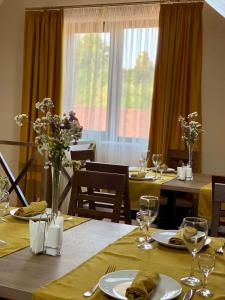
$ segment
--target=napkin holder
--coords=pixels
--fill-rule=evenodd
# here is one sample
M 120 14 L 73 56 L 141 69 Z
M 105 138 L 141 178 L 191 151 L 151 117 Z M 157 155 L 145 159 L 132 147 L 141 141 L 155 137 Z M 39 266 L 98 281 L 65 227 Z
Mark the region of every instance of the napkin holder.
M 184 181 L 185 181 L 186 177 L 186 166 L 180 166 L 182 167 L 177 167 L 177 176 L 179 180 Z
M 35 254 L 42 253 L 46 250 L 44 248 L 46 233 L 47 226 L 48 226 L 46 221 L 37 221 L 29 220 L 29 227 L 30 243 L 31 252 Z
M 59 216 L 58 216 L 55 221 L 48 222 L 51 220 L 41 220 L 41 216 L 39 221 L 34 221 L 30 220 L 29 223 L 30 245 L 31 250 L 33 254 L 45 253 L 43 254 L 54 256 L 61 255 L 62 242 L 63 230 L 63 217 Z
M 192 169 L 190 166 L 186 166 L 186 175 L 185 179 L 188 181 L 189 181 L 193 180 L 193 176 Z
M 62 255 L 61 254 L 62 243 L 63 229 L 63 217 L 59 216 L 58 216 L 55 221 L 52 221 L 49 226 L 47 231 L 44 248 L 45 248 L 45 254 L 52 256 Z

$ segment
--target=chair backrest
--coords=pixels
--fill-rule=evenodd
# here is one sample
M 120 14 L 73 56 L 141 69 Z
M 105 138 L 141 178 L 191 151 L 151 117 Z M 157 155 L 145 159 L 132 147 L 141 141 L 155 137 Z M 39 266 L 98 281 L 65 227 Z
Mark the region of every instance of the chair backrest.
M 225 210 L 222 206 L 223 203 L 225 206 L 225 177 L 223 176 L 217 176 L 213 175 L 212 178 L 212 215 L 211 232 L 211 236 L 218 236 L 219 234 L 219 229 L 220 225 L 224 225 L 225 223 L 225 222 L 221 220 L 221 217 L 225 217 Z
M 94 161 L 95 159 L 95 151 L 92 149 L 85 149 L 87 150 L 82 150 L 70 151 L 71 157 L 71 159 L 76 160 L 87 160 Z
M 213 174 L 211 178 L 212 186 L 212 199 L 214 194 L 215 184 L 218 183 L 225 184 L 225 176 L 214 175 Z
M 125 223 L 127 224 L 131 224 L 131 212 L 130 207 L 129 188 L 129 167 L 126 165 L 122 165 L 112 164 L 97 162 L 86 162 L 86 170 L 92 171 L 103 172 L 111 173 L 124 174 L 126 179 L 125 182 L 124 190 L 123 195 L 124 193 L 123 200 L 124 215 Z
M 179 150 L 169 149 L 167 154 L 166 163 L 168 166 L 168 167 L 176 169 L 177 167 L 178 166 L 183 163 L 186 164 L 187 164 L 188 160 L 188 150 Z M 195 166 L 194 161 L 197 161 L 198 159 L 199 154 L 198 153 L 194 151 L 193 154 L 193 171 L 195 171 Z
M 97 218 L 109 218 L 113 222 L 119 222 L 123 196 L 125 182 L 126 180 L 125 175 L 121 174 L 101 172 L 87 171 L 75 171 L 73 176 L 72 183 L 71 200 L 70 198 L 69 213 L 72 215 L 76 213 L 80 216 L 86 217 Z M 111 204 L 111 210 L 97 210 L 96 203 L 106 203 Z M 94 189 L 110 190 L 110 193 L 105 192 L 105 193 L 94 192 Z M 86 188 L 87 192 L 84 192 L 84 188 Z

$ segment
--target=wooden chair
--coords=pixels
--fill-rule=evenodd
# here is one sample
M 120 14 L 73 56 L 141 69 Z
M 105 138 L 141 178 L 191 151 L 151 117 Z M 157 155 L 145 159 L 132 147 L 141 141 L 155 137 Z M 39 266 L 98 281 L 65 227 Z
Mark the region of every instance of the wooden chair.
M 73 176 L 72 183 L 72 189 L 70 202 L 69 209 L 69 214 L 73 215 L 77 213 L 78 216 L 87 217 L 98 219 L 109 218 L 113 222 L 119 222 L 124 190 L 125 183 L 126 179 L 124 174 L 116 174 L 103 172 L 85 171 L 75 171 Z M 108 210 L 98 209 L 97 205 L 102 203 L 106 203 L 111 204 L 111 210 L 107 209 Z M 110 193 L 103 193 L 95 191 L 95 189 L 99 189 L 110 190 Z M 83 191 L 83 188 L 86 188 L 86 192 Z
M 125 221 L 126 224 L 131 224 L 131 211 L 130 207 L 129 190 L 129 167 L 125 165 L 121 165 L 111 164 L 96 162 L 86 162 L 86 170 L 92 171 L 103 172 L 111 173 L 124 174 L 126 179 L 124 188 L 121 215 L 121 219 Z
M 85 168 L 86 164 L 87 159 L 88 160 L 93 161 L 95 160 L 95 150 L 93 149 L 87 149 L 85 150 L 78 150 L 72 151 L 72 150 L 70 151 L 71 159 L 73 160 L 77 160 L 81 161 L 81 167 L 84 168 Z
M 167 167 L 174 168 L 176 171 L 177 167 L 178 166 L 182 164 L 182 163 L 187 164 L 188 160 L 188 151 L 186 150 L 179 150 L 169 149 L 167 154 L 166 163 L 169 166 Z M 193 170 L 195 173 L 195 166 L 194 161 L 197 161 L 199 157 L 199 156 L 198 152 L 193 152 Z
M 70 155 L 72 160 L 76 160 L 81 161 L 81 165 L 80 169 L 85 169 L 86 167 L 86 162 L 87 160 L 94 161 L 95 159 L 95 147 L 91 147 L 90 149 L 86 149 L 76 148 L 77 145 L 74 145 L 70 147 Z M 59 208 L 61 207 L 72 186 L 72 178 L 71 176 L 63 166 L 62 171 L 62 173 L 67 180 L 67 183 L 63 191 L 60 196 L 59 203 Z
M 222 207 L 222 203 L 223 204 L 225 205 L 225 177 L 223 176 L 217 176 L 213 175 L 212 178 L 212 215 L 211 232 L 211 236 L 225 235 L 221 231 L 220 233 L 220 229 L 222 225 L 225 229 L 225 221 L 220 218 L 225 217 L 225 211 Z

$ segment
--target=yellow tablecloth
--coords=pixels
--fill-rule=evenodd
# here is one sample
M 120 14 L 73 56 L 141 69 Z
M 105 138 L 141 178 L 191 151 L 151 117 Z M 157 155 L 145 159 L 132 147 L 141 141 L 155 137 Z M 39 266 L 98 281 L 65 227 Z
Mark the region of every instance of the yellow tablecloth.
M 199 216 L 202 217 L 207 218 L 205 219 L 211 220 L 212 214 L 212 183 L 209 183 L 201 188 L 199 196 L 198 213 Z M 222 207 L 225 211 L 225 205 L 223 204 L 222 203 Z M 224 220 L 225 220 L 225 218 L 221 218 Z
M 200 191 L 199 196 L 198 211 L 198 215 L 201 217 L 208 218 L 206 219 L 211 220 L 212 210 L 212 184 L 210 183 L 201 188 Z
M 28 222 L 19 220 L 16 219 L 11 216 L 7 216 L 6 218 L 5 216 L 6 222 L 0 223 L 0 239 L 4 240 L 7 244 L 2 247 L 0 247 L 0 257 L 4 256 L 24 248 L 28 247 L 30 243 L 29 236 L 29 229 Z M 78 225 L 89 220 L 89 219 L 85 218 L 73 217 L 72 220 L 65 221 L 64 224 L 64 230 L 65 230 Z M 68 216 L 65 216 L 65 219 L 68 219 Z
M 133 210 L 138 210 L 139 208 L 139 199 L 141 195 L 145 195 L 160 196 L 160 189 L 162 184 L 175 178 L 177 175 L 173 173 L 169 173 L 167 174 L 163 174 L 163 175 L 162 179 L 158 180 L 150 181 L 152 180 L 139 180 L 131 178 L 129 180 L 129 193 L 131 208 Z M 148 174 L 153 176 L 156 174 L 152 173 Z
M 162 246 L 155 242 L 155 248 L 149 251 L 141 250 L 138 248 L 134 238 L 139 234 L 138 229 L 134 231 L 110 245 L 74 270 L 70 272 L 61 278 L 51 283 L 36 290 L 33 294 L 33 300 L 84 300 L 83 292 L 91 288 L 104 273 L 108 265 L 115 265 L 117 270 L 128 269 L 146 269 L 158 272 L 170 276 L 178 281 L 182 277 L 189 274 L 190 270 L 191 256 L 187 250 L 178 250 Z M 216 255 L 216 265 L 215 269 L 208 279 L 208 286 L 214 291 L 215 295 L 212 299 L 225 299 L 225 288 L 224 290 L 225 274 L 224 266 L 225 264 L 225 255 Z M 110 299 L 98 289 L 91 299 L 96 300 L 103 300 Z M 184 293 L 189 287 L 182 285 L 183 291 L 177 299 L 182 299 Z M 195 294 L 193 300 L 201 300 L 203 299 Z M 212 251 L 212 247 L 207 247 L 202 251 Z M 196 275 L 201 276 L 198 270 L 196 264 Z

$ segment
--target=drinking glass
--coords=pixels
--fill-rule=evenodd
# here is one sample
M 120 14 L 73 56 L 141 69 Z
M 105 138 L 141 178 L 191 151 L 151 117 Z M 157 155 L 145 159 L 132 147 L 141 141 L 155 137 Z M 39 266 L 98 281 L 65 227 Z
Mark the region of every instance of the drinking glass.
M 201 284 L 200 280 L 194 276 L 194 266 L 196 255 L 202 248 L 204 245 L 207 237 L 208 231 L 208 227 L 207 220 L 202 218 L 194 217 L 187 217 L 183 219 L 183 221 L 181 227 L 182 232 L 182 236 L 187 248 L 191 254 L 192 256 L 192 261 L 190 275 L 181 279 L 181 282 L 187 285 L 192 286 L 197 286 Z
M 9 206 L 9 195 L 8 191 L 4 191 L 0 192 L 0 223 L 5 221 L 4 216 Z M 6 242 L 4 240 L 0 240 L 0 247 L 6 245 Z
M 153 165 L 154 165 L 156 169 L 155 178 L 155 179 L 159 178 L 157 176 L 158 168 L 162 162 L 162 154 L 154 154 L 152 155 L 152 159 Z
M 204 297 L 209 297 L 213 296 L 213 292 L 207 288 L 207 279 L 209 275 L 213 270 L 215 266 L 215 256 L 210 254 L 200 254 L 198 257 L 198 262 L 199 268 L 203 275 L 203 287 L 200 289 L 196 291 L 196 293 Z
M 163 178 L 163 176 L 162 175 L 166 168 L 165 169 L 165 164 L 161 163 L 158 168 L 158 170 L 160 173 L 160 178 L 158 178 L 162 180 Z
M 142 162 L 144 168 L 144 172 L 146 172 L 147 168 L 147 166 L 149 158 L 150 152 L 149 150 L 144 150 L 146 151 L 142 151 L 141 154 L 141 159 L 138 161 Z
M 143 231 L 143 223 L 142 219 L 143 219 L 141 215 L 141 212 L 137 212 L 136 215 L 136 219 L 138 223 L 140 231 L 141 231 L 142 234 Z M 139 236 L 135 238 L 136 241 L 142 243 L 145 241 L 145 237 L 143 236 Z
M 151 242 L 150 244 L 151 238 L 149 232 L 149 228 L 152 223 L 156 218 L 158 214 L 159 206 L 159 202 L 158 197 L 157 197 L 146 195 L 140 197 L 140 210 L 139 210 L 141 218 L 141 221 L 143 225 L 143 231 L 145 234 L 145 238 L 144 242 L 137 246 L 139 247 L 139 248 L 147 250 L 152 249 L 152 247 Z

